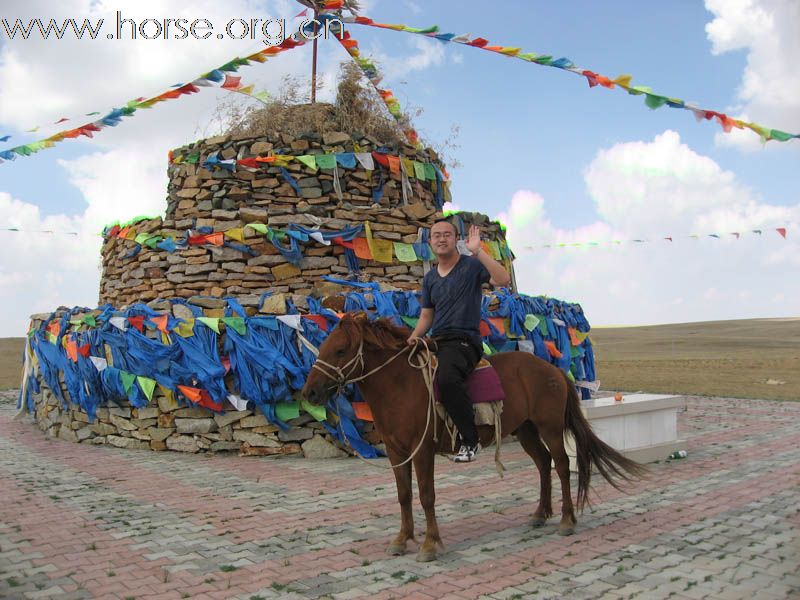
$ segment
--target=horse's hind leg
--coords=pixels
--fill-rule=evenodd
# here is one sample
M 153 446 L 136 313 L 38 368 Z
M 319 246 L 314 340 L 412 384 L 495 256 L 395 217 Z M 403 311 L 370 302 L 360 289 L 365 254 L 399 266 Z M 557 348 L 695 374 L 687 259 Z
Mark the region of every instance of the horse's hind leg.
M 532 422 L 526 421 L 516 432 L 517 437 L 524 450 L 529 454 L 535 463 L 540 475 L 540 494 L 539 503 L 533 515 L 532 526 L 537 527 L 544 525 L 547 519 L 552 516 L 551 489 L 551 457 L 550 453 L 540 439 L 538 430 Z
M 410 462 L 393 470 L 395 475 L 398 499 L 401 509 L 401 526 L 400 531 L 390 544 L 388 550 L 389 554 L 397 556 L 405 554 L 406 550 L 406 544 L 409 539 L 414 541 L 414 531 L 412 505 L 412 493 L 411 464 Z M 387 453 L 392 464 L 400 464 L 404 459 L 393 452 L 387 446 Z
M 562 518 L 559 527 L 559 535 L 571 535 L 574 531 L 576 520 L 571 495 L 569 461 L 564 445 L 563 430 L 557 430 L 553 428 L 541 428 L 540 431 L 543 439 L 550 451 L 561 483 L 562 493 Z
M 416 560 L 420 562 L 427 562 L 437 559 L 437 545 L 442 545 L 441 539 L 435 514 L 434 462 L 433 447 L 424 447 L 413 460 L 419 489 L 420 500 L 426 516 L 426 531 L 425 538 L 419 550 Z

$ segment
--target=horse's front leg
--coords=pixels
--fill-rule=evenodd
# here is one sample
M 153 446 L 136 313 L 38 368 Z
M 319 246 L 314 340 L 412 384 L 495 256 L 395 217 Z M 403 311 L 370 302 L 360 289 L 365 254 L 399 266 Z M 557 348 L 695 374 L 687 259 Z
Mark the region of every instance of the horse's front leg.
M 437 559 L 437 545 L 443 545 L 440 536 L 435 514 L 434 462 L 434 448 L 432 443 L 425 443 L 413 460 L 420 494 L 420 500 L 426 516 L 426 533 L 424 541 L 419 550 L 416 560 L 420 562 L 427 562 Z
M 394 469 L 398 498 L 401 509 L 401 525 L 399 533 L 391 542 L 388 549 L 389 554 L 397 556 L 405 554 L 406 550 L 406 544 L 409 539 L 415 542 L 412 507 L 412 497 L 411 462 Z M 392 464 L 398 464 L 406 460 L 387 447 L 387 453 Z

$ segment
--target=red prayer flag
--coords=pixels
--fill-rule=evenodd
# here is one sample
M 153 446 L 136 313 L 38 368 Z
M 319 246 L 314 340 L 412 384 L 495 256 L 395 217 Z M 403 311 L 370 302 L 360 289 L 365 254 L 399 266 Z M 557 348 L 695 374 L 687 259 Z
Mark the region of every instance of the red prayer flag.
M 323 315 L 311 314 L 307 314 L 302 317 L 308 319 L 315 323 L 324 331 L 328 331 L 327 319 Z
M 776 228 L 776 230 L 785 240 L 786 236 L 786 228 L 780 227 L 782 228 Z
M 242 87 L 240 82 L 241 80 L 241 76 L 233 76 L 229 74 L 225 74 L 225 80 L 221 87 L 225 89 L 229 89 L 234 90 Z
M 373 158 L 380 164 L 385 167 L 389 168 L 389 161 L 387 156 L 388 155 L 376 152 L 372 152 Z
M 144 329 L 143 330 L 143 325 L 145 318 L 142 314 L 138 316 L 132 316 L 127 318 L 128 322 L 136 328 L 139 332 L 143 333 Z

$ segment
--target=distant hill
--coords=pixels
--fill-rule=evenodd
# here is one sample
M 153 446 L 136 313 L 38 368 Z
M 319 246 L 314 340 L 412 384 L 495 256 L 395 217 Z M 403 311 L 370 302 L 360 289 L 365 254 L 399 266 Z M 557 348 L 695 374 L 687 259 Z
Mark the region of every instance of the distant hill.
M 800 318 L 719 321 L 635 327 L 594 328 L 590 334 L 594 347 L 598 376 L 603 390 L 622 391 L 639 391 L 792 400 L 800 400 Z M 0 389 L 19 388 L 24 338 L 0 338 Z

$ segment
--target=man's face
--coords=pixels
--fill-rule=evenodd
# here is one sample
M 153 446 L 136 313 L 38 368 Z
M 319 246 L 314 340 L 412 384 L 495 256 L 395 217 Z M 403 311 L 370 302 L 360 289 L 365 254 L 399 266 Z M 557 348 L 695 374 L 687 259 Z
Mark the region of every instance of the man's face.
M 434 253 L 438 256 L 446 256 L 451 254 L 456 251 L 456 239 L 455 228 L 450 223 L 444 222 L 434 223 L 431 229 L 431 243 Z

